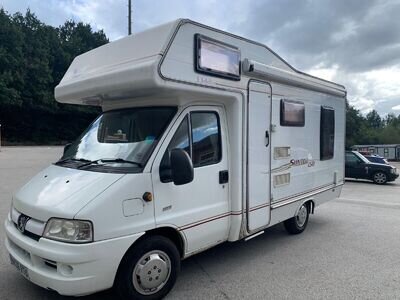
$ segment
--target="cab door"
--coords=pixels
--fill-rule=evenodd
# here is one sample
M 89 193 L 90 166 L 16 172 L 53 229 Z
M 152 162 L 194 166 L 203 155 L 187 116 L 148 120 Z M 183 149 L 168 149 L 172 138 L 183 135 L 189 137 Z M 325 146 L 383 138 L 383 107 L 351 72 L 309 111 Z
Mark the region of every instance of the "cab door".
M 177 228 L 186 239 L 186 254 L 226 240 L 228 236 L 230 211 L 228 199 L 229 187 L 229 179 L 226 123 L 224 111 L 221 107 L 211 106 L 190 107 L 183 111 L 177 119 L 158 153 L 152 168 L 152 176 L 154 195 L 156 226 L 160 227 L 167 226 Z M 194 168 L 194 180 L 186 185 L 175 185 L 171 180 L 170 151 L 176 148 L 184 149 L 188 153 L 192 160 Z
M 271 137 L 271 88 L 269 84 L 256 81 L 250 81 L 248 89 L 248 148 L 247 169 L 247 228 L 250 233 L 269 224 L 270 220 L 271 172 L 271 155 L 270 151 Z

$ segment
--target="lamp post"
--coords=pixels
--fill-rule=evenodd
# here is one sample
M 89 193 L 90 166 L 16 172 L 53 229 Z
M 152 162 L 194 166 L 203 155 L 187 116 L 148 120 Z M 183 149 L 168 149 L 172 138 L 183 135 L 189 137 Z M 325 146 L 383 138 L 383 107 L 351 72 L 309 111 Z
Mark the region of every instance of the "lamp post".
M 132 7 L 131 0 L 128 0 L 128 35 L 131 35 L 132 33 Z

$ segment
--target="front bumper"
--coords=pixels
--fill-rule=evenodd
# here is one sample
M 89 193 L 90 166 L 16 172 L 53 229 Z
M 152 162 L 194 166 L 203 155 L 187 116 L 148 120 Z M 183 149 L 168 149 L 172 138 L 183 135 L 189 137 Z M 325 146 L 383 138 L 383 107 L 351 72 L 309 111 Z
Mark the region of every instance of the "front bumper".
M 399 174 L 398 173 L 392 174 L 394 173 L 390 173 L 388 176 L 388 181 L 395 181 L 399 176 Z
M 45 238 L 41 238 L 37 241 L 22 234 L 17 230 L 9 216 L 5 222 L 6 236 L 6 247 L 11 256 L 19 263 L 27 269 L 29 280 L 38 285 L 47 289 L 56 290 L 60 295 L 78 296 L 90 294 L 107 289 L 113 286 L 115 276 L 120 262 L 122 258 L 131 245 L 142 235 L 142 233 L 113 239 L 84 244 L 72 244 L 54 241 Z

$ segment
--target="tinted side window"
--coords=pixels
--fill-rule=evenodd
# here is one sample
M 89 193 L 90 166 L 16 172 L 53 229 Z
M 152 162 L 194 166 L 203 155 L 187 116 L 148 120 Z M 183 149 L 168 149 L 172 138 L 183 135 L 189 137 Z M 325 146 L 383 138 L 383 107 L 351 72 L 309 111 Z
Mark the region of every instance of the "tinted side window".
M 335 126 L 335 120 L 334 109 L 330 107 L 321 107 L 320 135 L 320 159 L 323 160 L 332 159 L 334 155 L 334 148 Z
M 352 153 L 346 153 L 345 158 L 346 163 L 356 163 L 360 161 L 360 160 L 357 156 Z
M 188 117 L 186 116 L 178 128 L 169 144 L 167 149 L 164 154 L 160 164 L 160 178 L 162 182 L 166 182 L 170 181 L 171 177 L 170 155 L 170 151 L 177 148 L 185 150 L 190 156 L 190 152 L 191 153 L 190 149 L 189 134 Z
M 212 164 L 218 163 L 221 159 L 221 146 L 220 129 L 218 115 L 213 112 L 195 112 L 191 114 L 192 139 L 193 143 L 192 150 L 192 159 L 194 167 L 199 167 Z

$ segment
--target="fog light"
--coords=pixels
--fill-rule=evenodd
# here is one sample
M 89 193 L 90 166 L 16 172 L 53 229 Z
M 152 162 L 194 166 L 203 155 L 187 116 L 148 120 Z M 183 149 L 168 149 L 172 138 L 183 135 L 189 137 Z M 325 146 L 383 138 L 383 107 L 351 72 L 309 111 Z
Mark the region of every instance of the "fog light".
M 70 265 L 60 264 L 59 266 L 59 270 L 62 275 L 71 275 L 73 271 L 73 267 Z

